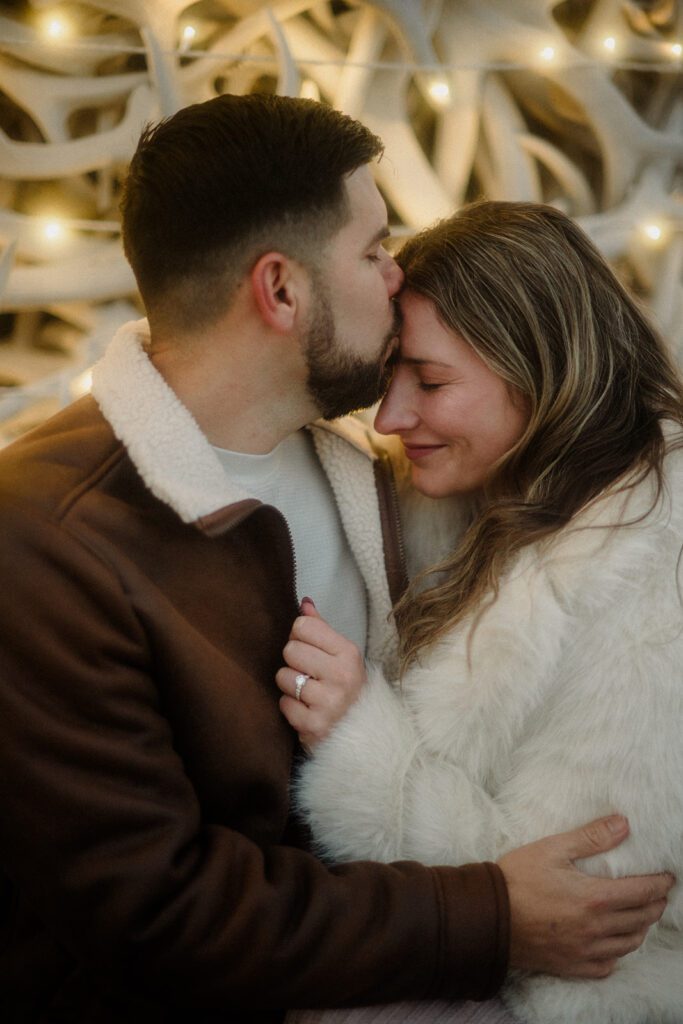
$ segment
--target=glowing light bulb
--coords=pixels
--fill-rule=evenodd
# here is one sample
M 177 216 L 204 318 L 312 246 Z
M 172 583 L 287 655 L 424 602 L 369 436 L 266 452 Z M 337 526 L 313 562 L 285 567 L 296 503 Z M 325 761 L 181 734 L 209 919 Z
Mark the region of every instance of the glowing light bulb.
M 72 396 L 75 399 L 83 396 L 89 393 L 92 387 L 92 369 L 87 369 L 72 380 L 69 388 Z
M 64 229 L 63 225 L 59 220 L 52 218 L 43 221 L 42 231 L 44 238 L 50 242 L 54 242 L 63 238 L 64 234 Z
M 603 47 L 609 52 L 613 53 L 616 48 L 616 39 L 612 36 L 607 36 L 603 41 Z
M 658 243 L 662 241 L 665 233 L 662 225 L 654 221 L 642 223 L 640 230 L 645 239 L 650 243 Z
M 555 49 L 551 46 L 546 46 L 540 51 L 539 55 L 541 59 L 547 62 L 551 62 L 555 57 Z
M 300 97 L 320 102 L 321 98 L 319 87 L 315 81 L 309 78 L 302 80 L 300 90 Z
M 435 79 L 429 86 L 429 93 L 433 100 L 440 104 L 445 105 L 450 101 L 450 88 L 448 83 L 442 79 Z
M 671 44 L 670 49 L 671 55 L 677 58 L 681 57 L 683 54 L 683 45 L 680 43 Z
M 59 42 L 64 40 L 72 35 L 72 27 L 66 18 L 60 15 L 48 14 L 41 22 L 41 29 L 44 36 L 48 39 L 54 42 Z
M 192 45 L 197 36 L 197 29 L 192 24 L 186 24 L 182 29 L 179 47 L 180 51 L 187 51 Z

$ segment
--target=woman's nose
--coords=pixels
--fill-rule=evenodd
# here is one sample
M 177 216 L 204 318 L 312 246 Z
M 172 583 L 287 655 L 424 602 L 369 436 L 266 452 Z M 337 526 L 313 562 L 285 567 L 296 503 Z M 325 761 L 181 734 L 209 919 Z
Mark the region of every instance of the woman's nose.
M 411 407 L 409 400 L 410 390 L 404 377 L 404 372 L 399 364 L 396 369 L 388 390 L 381 402 L 374 423 L 374 427 L 379 433 L 386 434 L 398 433 L 411 429 L 417 425 L 419 418 L 417 414 Z

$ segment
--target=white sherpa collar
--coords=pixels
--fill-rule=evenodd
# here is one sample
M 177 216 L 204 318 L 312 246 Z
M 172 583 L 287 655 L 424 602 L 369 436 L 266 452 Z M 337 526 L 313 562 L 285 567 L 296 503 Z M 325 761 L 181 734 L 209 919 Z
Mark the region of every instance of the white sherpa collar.
M 147 354 L 150 335 L 147 319 L 141 319 L 124 325 L 118 330 L 102 358 L 93 369 L 92 394 L 116 436 L 122 443 L 145 483 L 152 493 L 176 512 L 183 521 L 192 522 L 235 503 L 252 497 L 226 475 L 216 454 L 192 415 L 154 367 Z M 363 425 L 350 420 L 333 424 L 321 423 L 312 430 L 336 434 L 367 456 L 373 457 Z
M 217 510 L 249 496 L 227 478 L 216 455 L 192 415 L 154 367 L 145 350 L 149 342 L 149 326 L 145 319 L 123 325 L 114 336 L 103 357 L 93 368 L 92 394 L 117 437 L 124 445 L 145 483 L 155 496 L 173 508 L 183 521 L 192 522 Z

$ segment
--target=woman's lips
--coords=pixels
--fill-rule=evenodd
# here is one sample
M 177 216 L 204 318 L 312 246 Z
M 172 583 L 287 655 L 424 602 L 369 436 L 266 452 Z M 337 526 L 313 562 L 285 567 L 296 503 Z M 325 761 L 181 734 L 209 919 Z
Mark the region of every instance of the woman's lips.
M 442 449 L 445 445 L 430 445 L 410 444 L 403 442 L 406 455 L 409 459 L 416 460 L 429 455 L 435 451 Z

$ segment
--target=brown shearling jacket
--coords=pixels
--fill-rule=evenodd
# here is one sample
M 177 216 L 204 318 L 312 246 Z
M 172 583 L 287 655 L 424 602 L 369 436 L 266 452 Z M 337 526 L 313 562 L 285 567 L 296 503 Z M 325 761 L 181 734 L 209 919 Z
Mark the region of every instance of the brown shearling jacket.
M 88 396 L 0 454 L 0 815 L 0 1000 L 3 1021 L 91 1024 L 278 1020 L 282 1006 L 347 1005 L 428 996 L 483 998 L 495 993 L 505 974 L 509 929 L 507 895 L 500 870 L 492 864 L 450 868 L 360 863 L 329 869 L 300 847 L 288 821 L 288 784 L 295 740 L 279 711 L 274 677 L 296 608 L 291 542 L 283 516 L 252 498 L 227 492 L 210 460 L 211 448 L 144 355 L 138 326 L 118 335 Z M 335 492 L 354 486 L 360 459 L 374 480 L 384 470 L 346 442 L 322 430 L 319 451 L 349 452 L 340 457 Z M 369 617 L 384 620 L 389 587 L 370 578 L 371 558 L 358 559 L 379 609 Z M 390 539 L 390 516 L 381 487 L 374 492 L 378 536 Z M 342 516 L 353 548 L 368 522 L 354 522 L 358 493 Z

